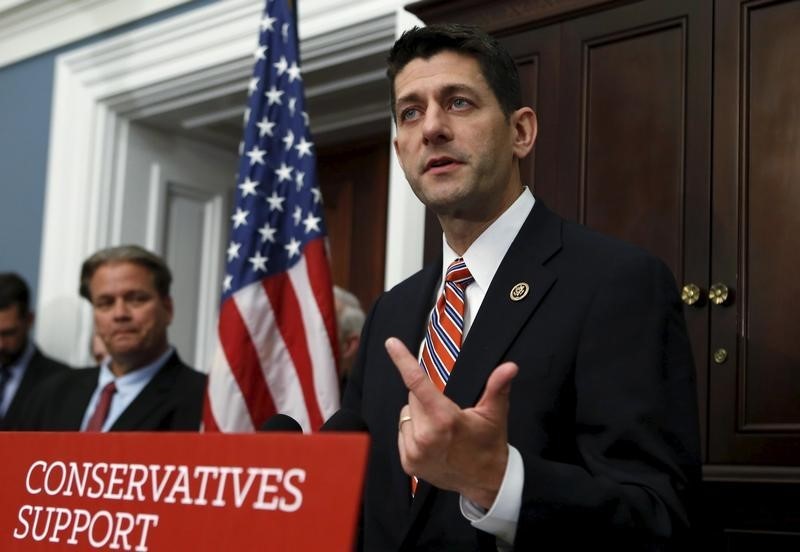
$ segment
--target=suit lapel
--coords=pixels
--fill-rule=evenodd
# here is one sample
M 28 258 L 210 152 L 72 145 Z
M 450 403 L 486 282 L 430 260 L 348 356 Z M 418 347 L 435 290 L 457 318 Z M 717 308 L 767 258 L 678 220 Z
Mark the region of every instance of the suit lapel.
M 538 306 L 557 279 L 556 274 L 542 265 L 561 248 L 561 220 L 551 212 L 538 200 L 499 266 L 466 339 L 444 393 L 463 408 L 473 406 L 479 398 L 489 375 L 500 362 L 522 328 L 534 314 Z M 510 296 L 511 290 L 519 283 L 528 284 L 528 293 L 523 299 L 515 301 Z
M 23 407 L 23 402 L 33 390 L 43 375 L 44 368 L 42 365 L 43 356 L 36 348 L 26 368 L 17 390 L 12 400 L 6 413 L 6 418 L 11 419 L 12 415 L 16 415 L 18 409 Z
M 398 314 L 398 318 L 391 321 L 391 334 L 400 339 L 412 354 L 416 356 L 425 333 L 428 317 L 435 302 L 438 284 L 441 277 L 442 260 L 440 255 L 436 261 L 426 266 L 418 276 L 418 282 L 408 282 L 402 293 L 398 295 L 394 309 Z M 403 472 L 399 456 L 395 459 L 397 472 L 402 475 L 394 479 L 394 491 L 392 496 L 409 496 L 409 526 L 416 516 L 419 506 L 423 503 L 430 487 L 427 483 L 421 482 L 417 489 L 416 498 L 412 501 L 410 497 L 411 490 L 409 477 Z M 387 355 L 388 365 L 396 377 L 386 379 L 387 384 L 392 386 L 388 396 L 398 397 L 398 407 L 393 411 L 398 414 L 401 407 L 407 403 L 408 391 L 395 367 Z
M 92 368 L 78 369 L 72 374 L 65 385 L 64 396 L 70 397 L 70 400 L 64 402 L 62 414 L 54 422 L 60 428 L 75 430 L 79 430 L 86 412 L 89 403 L 97 385 L 99 374 L 99 367 L 90 367 Z
M 173 353 L 162 368 L 157 372 L 153 378 L 119 417 L 110 429 L 112 431 L 126 431 L 140 429 L 159 429 L 147 420 L 155 410 L 166 410 L 170 407 L 171 394 L 177 374 L 179 368 L 182 364 L 176 353 Z

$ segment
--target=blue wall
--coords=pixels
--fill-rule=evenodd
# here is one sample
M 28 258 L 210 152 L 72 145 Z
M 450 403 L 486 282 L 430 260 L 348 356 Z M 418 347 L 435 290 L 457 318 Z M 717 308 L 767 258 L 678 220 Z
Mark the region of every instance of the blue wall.
M 32 288 L 34 306 L 38 281 L 49 140 L 55 57 L 62 53 L 218 1 L 214 0 L 194 0 L 177 7 L 138 21 L 0 69 L 0 271 L 15 271 L 22 275 Z

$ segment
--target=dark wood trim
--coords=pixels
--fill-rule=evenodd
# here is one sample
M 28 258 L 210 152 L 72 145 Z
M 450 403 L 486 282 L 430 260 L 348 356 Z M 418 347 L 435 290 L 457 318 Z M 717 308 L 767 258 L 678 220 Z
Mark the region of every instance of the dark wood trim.
M 703 479 L 707 482 L 750 483 L 785 484 L 800 484 L 800 467 L 768 466 L 726 465 L 704 465 L 703 470 Z
M 486 0 L 463 0 L 457 3 L 450 0 L 421 0 L 404 6 L 406 10 L 416 15 L 428 24 L 447 22 L 454 22 L 479 25 L 490 33 L 501 31 L 505 35 L 519 30 L 552 23 L 570 17 L 632 2 L 637 0 L 534 0 L 523 2 L 516 0 L 491 0 L 491 16 L 487 17 Z

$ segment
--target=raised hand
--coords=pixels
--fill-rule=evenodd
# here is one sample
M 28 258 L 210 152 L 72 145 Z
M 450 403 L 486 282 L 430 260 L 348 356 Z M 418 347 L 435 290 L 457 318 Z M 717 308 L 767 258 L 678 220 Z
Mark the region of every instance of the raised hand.
M 505 472 L 508 454 L 507 441 L 507 421 L 511 381 L 518 371 L 517 365 L 510 362 L 499 365 L 489 377 L 482 397 L 474 407 L 462 409 L 439 391 L 420 367 L 419 363 L 400 340 L 390 337 L 385 344 L 388 354 L 398 369 L 409 392 L 408 404 L 401 409 L 399 420 L 398 443 L 402 465 L 406 473 L 427 481 L 439 488 L 455 491 L 488 510 L 493 504 Z

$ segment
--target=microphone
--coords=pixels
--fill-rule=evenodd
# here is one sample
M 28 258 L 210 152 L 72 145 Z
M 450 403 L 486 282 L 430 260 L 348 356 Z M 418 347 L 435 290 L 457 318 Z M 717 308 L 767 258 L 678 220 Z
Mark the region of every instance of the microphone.
M 340 409 L 331 416 L 323 425 L 320 429 L 320 432 L 368 432 L 368 428 L 359 414 L 352 410 L 346 409 Z
M 289 416 L 284 414 L 279 413 L 266 420 L 258 430 L 262 432 L 302 432 L 302 428 L 298 422 Z

